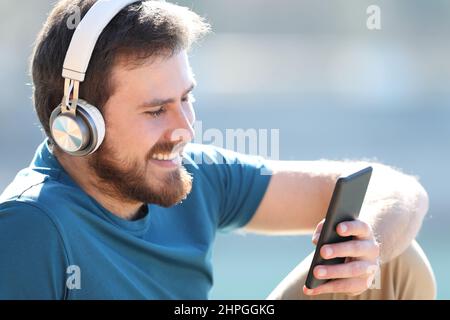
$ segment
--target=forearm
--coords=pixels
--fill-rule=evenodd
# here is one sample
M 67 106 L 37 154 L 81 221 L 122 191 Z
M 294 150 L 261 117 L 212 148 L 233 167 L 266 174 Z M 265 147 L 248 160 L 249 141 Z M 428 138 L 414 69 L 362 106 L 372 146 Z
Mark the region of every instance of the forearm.
M 360 217 L 371 225 L 382 248 L 381 259 L 385 262 L 395 257 L 405 250 L 417 234 L 428 208 L 428 197 L 425 191 L 415 178 L 402 173 L 382 164 L 364 161 L 336 161 L 321 160 L 317 161 L 274 161 L 269 164 L 274 173 L 267 192 L 256 214 L 246 227 L 247 231 L 271 235 L 295 235 L 312 233 L 317 225 L 325 216 L 336 181 L 339 177 L 348 175 L 370 165 L 374 169 Z

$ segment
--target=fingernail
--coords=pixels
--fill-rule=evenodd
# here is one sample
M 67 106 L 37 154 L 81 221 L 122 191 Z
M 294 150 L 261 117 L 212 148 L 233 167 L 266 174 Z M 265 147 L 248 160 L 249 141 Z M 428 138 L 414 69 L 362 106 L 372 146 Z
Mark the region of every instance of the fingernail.
M 347 225 L 346 224 L 342 224 L 340 225 L 341 231 L 342 233 L 346 233 L 348 229 Z
M 325 268 L 318 268 L 317 271 L 317 275 L 320 277 L 322 277 L 326 276 L 327 272 Z
M 314 234 L 312 240 L 313 242 L 317 240 L 319 236 L 316 232 L 316 234 Z
M 328 257 L 332 256 L 333 252 L 333 251 L 330 247 L 326 247 L 324 250 L 324 253 L 326 257 Z

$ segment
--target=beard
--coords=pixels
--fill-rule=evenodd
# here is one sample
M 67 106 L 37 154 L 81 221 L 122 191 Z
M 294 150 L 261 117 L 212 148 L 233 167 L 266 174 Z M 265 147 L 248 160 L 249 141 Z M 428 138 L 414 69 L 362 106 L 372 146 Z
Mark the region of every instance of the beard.
M 151 150 L 147 153 L 144 165 L 137 160 L 128 161 L 118 160 L 117 153 L 113 148 L 104 141 L 100 148 L 92 156 L 89 160 L 89 164 L 97 176 L 100 180 L 98 186 L 101 191 L 112 197 L 117 198 L 129 202 L 140 202 L 146 204 L 155 204 L 164 207 L 170 207 L 183 201 L 190 192 L 192 187 L 192 177 L 183 166 L 168 172 L 158 172 L 156 167 L 148 164 L 154 154 L 163 153 L 168 153 L 173 150 L 177 144 L 166 142 L 162 142 L 155 144 Z

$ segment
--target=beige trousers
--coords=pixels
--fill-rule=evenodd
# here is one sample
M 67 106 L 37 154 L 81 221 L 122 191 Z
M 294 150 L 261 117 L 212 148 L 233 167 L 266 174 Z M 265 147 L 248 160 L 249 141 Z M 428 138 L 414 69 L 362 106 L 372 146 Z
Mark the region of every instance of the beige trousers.
M 293 270 L 286 277 L 272 292 L 267 299 L 308 300 L 322 300 L 326 299 L 341 300 L 364 300 L 369 299 L 374 300 L 400 300 L 423 299 L 436 299 L 436 284 L 434 275 L 429 262 L 423 251 L 416 241 L 413 241 L 411 245 L 399 256 L 391 261 L 382 265 L 380 271 L 375 289 L 370 289 L 357 296 L 350 296 L 343 294 L 326 294 L 315 296 L 308 296 L 304 295 L 302 289 L 306 279 L 313 255 L 313 253 L 304 260 Z

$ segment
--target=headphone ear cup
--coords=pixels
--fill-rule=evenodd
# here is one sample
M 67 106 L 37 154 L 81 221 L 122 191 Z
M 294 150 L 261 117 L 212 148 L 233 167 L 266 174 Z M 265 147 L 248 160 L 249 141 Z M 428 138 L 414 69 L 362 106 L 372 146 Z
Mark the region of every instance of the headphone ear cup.
M 73 156 L 85 156 L 93 153 L 99 148 L 105 137 L 105 123 L 103 117 L 98 109 L 85 101 L 80 99 L 78 102 L 76 116 L 69 113 L 61 113 L 61 104 L 52 112 L 50 119 L 50 127 L 53 139 L 60 148 L 65 152 Z
M 65 113 L 61 112 L 61 104 L 52 112 L 50 119 L 50 128 L 53 141 L 65 152 L 72 155 L 77 155 L 88 147 L 90 140 L 90 130 L 85 119 L 79 115 L 75 116 L 71 113 L 67 112 Z

